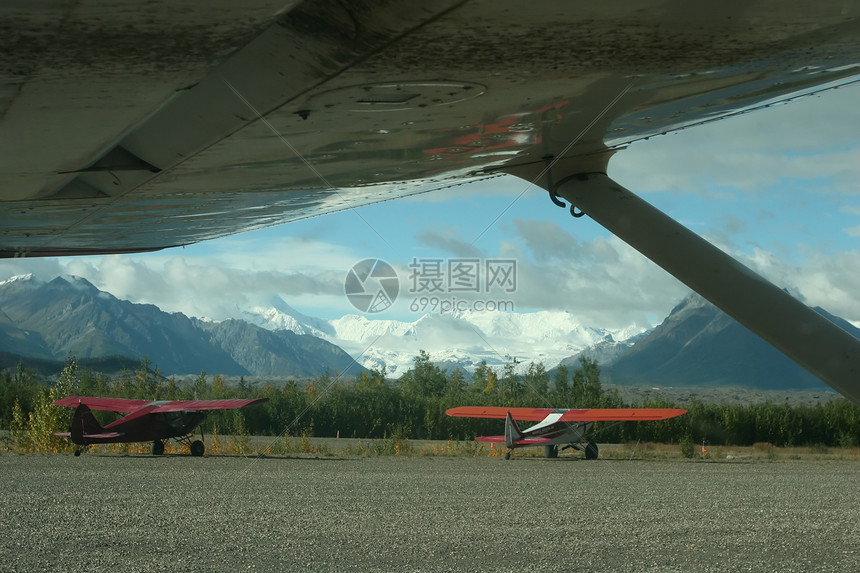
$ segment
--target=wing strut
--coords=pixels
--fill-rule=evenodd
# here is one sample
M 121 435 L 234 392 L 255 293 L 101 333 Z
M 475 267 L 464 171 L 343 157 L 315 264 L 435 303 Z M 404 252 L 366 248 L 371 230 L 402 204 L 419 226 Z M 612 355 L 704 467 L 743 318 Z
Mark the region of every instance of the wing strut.
M 741 323 L 855 403 L 860 404 L 860 341 L 827 319 L 612 180 L 605 173 L 584 173 L 562 178 L 551 191 L 569 201 L 572 207 L 584 213 Z

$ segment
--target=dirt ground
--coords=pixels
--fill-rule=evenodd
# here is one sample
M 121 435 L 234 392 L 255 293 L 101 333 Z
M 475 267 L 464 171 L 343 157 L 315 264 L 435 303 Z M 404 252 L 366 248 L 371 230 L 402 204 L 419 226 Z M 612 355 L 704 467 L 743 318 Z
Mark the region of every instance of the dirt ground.
M 0 571 L 486 571 L 856 571 L 860 562 L 860 463 L 851 459 L 770 458 L 694 459 L 603 459 L 516 457 L 508 462 L 495 457 L 287 455 L 269 457 L 84 454 L 0 454 L 0 484 L 5 498 L 0 507 Z

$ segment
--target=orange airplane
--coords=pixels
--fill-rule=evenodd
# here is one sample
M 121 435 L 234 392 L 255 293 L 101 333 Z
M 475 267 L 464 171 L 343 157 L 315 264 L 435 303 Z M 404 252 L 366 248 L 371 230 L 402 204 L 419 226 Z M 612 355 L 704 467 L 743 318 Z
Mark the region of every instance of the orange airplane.
M 492 443 L 504 443 L 508 449 L 504 458 L 509 460 L 513 449 L 522 447 L 543 446 L 547 458 L 557 458 L 559 451 L 559 445 L 577 450 L 584 450 L 586 459 L 597 459 L 599 455 L 598 445 L 587 437 L 596 421 L 652 421 L 668 419 L 685 414 L 688 410 L 667 408 L 567 409 L 537 408 L 514 408 L 483 406 L 467 406 L 448 409 L 446 415 L 457 417 L 505 419 L 505 435 L 476 437 L 477 441 Z M 514 417 L 520 420 L 540 422 L 525 430 L 520 430 Z

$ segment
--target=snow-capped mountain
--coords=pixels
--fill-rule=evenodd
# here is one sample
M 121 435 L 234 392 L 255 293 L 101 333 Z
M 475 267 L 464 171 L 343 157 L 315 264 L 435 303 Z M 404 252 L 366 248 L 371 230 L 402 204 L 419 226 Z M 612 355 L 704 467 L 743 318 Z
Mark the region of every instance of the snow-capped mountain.
M 11 284 L 16 283 L 43 284 L 42 282 L 35 278 L 32 273 L 26 273 L 28 274 L 16 275 L 11 277 L 7 279 L 0 282 L 0 287 Z
M 288 330 L 298 334 L 306 334 L 321 337 L 332 336 L 334 332 L 328 321 L 304 315 L 286 303 L 280 296 L 271 295 L 258 303 L 243 309 L 238 309 L 239 316 L 235 317 L 270 330 Z
M 460 367 L 471 373 L 483 359 L 491 366 L 499 367 L 514 358 L 519 370 L 526 371 L 530 362 L 542 361 L 549 370 L 562 360 L 605 340 L 623 341 L 642 332 L 642 328 L 630 327 L 621 331 L 610 331 L 581 325 L 573 314 L 561 311 L 543 311 L 530 313 L 478 312 L 469 311 L 456 314 L 426 314 L 413 321 L 387 320 L 357 315 L 347 315 L 337 319 L 327 320 L 306 315 L 293 308 L 278 295 L 271 295 L 236 310 L 235 317 L 275 333 L 287 331 L 297 334 L 318 337 L 343 349 L 364 367 L 378 369 L 393 377 L 398 377 L 409 369 L 421 349 L 427 351 L 435 363 L 444 368 Z M 31 290 L 46 284 L 32 276 L 19 276 L 0 283 L 7 294 L 17 289 Z M 86 281 L 77 277 L 62 277 L 62 283 L 67 290 L 92 291 L 94 297 L 112 297 L 107 293 L 98 291 Z M 212 329 L 221 323 L 200 320 L 198 326 Z
M 364 366 L 379 369 L 394 379 L 408 370 L 421 349 L 427 351 L 434 363 L 444 369 L 459 367 L 471 373 L 482 359 L 497 369 L 513 360 L 521 374 L 533 360 L 552 368 L 561 362 L 573 368 L 582 355 L 599 360 L 609 382 L 616 384 L 648 384 L 653 386 L 736 385 L 762 389 L 825 388 L 820 381 L 695 294 L 686 299 L 656 328 L 645 333 L 637 327 L 614 331 L 583 326 L 568 312 L 427 314 L 414 321 L 380 320 L 351 314 L 332 321 L 303 315 L 275 296 L 239 312 L 246 320 L 232 318 L 218 322 L 190 318 L 180 313 L 165 313 L 155 306 L 120 300 L 79 277 L 65 276 L 44 282 L 29 274 L 0 281 L 0 353 L 7 364 L 36 360 L 46 364 L 73 355 L 80 359 L 107 359 L 108 368 L 124 368 L 145 356 L 165 374 L 192 374 L 205 370 L 222 374 L 274 376 L 315 376 L 326 370 L 355 375 L 354 357 Z M 860 331 L 848 322 L 815 309 L 858 338 Z
M 327 320 L 307 316 L 295 310 L 277 296 L 242 310 L 242 319 L 270 330 L 291 330 L 297 333 L 319 336 L 346 350 L 364 367 L 380 369 L 395 378 L 408 370 L 420 349 L 428 352 L 435 363 L 443 367 L 459 366 L 470 373 L 483 359 L 490 365 L 501 366 L 513 358 L 524 371 L 530 362 L 542 361 L 547 368 L 552 368 L 562 360 L 609 337 L 620 341 L 639 334 L 644 330 L 633 326 L 617 331 L 588 327 L 579 323 L 574 315 L 563 311 L 543 311 L 530 313 L 480 312 L 471 311 L 454 314 L 426 314 L 412 322 L 369 318 L 365 316 L 347 315 L 339 319 Z

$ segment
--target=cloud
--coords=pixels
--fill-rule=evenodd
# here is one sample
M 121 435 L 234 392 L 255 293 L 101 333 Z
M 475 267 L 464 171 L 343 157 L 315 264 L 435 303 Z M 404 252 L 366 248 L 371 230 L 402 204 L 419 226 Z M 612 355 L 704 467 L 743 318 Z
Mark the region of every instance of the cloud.
M 528 253 L 537 261 L 556 261 L 561 258 L 578 264 L 589 255 L 588 250 L 584 248 L 580 241 L 555 222 L 515 219 L 514 224 L 516 234 L 523 243 Z
M 516 236 L 500 248 L 500 254 L 517 258 L 518 286 L 515 299 L 518 309 L 564 309 L 576 314 L 586 324 L 619 329 L 633 322 L 645 326 L 655 319 L 660 320 L 690 291 L 687 287 L 639 253 L 615 237 L 599 237 L 585 242 L 558 226 L 545 221 L 516 220 Z M 791 261 L 760 247 L 753 247 L 749 253 L 729 244 L 722 246 L 727 252 L 780 287 L 786 288 L 811 306 L 819 306 L 850 321 L 860 321 L 860 301 L 856 295 L 860 290 L 860 252 L 840 252 L 828 254 L 808 248 L 796 254 L 796 261 Z
M 743 256 L 739 257 L 743 262 L 778 286 L 786 288 L 807 304 L 814 307 L 819 306 L 833 314 L 855 323 L 860 322 L 860 299 L 856 296 L 860 289 L 860 275 L 857 271 L 860 266 L 860 251 L 844 252 L 827 255 L 811 250 L 805 252 L 799 264 L 788 263 L 768 252 L 759 250 L 751 256 Z
M 73 257 L 58 259 L 17 259 L 0 262 L 0 271 L 9 276 L 31 272 L 45 280 L 61 274 L 71 274 L 84 277 L 100 289 L 132 302 L 155 304 L 164 310 L 219 320 L 236 316 L 238 307 L 259 301 L 276 293 L 292 301 L 308 301 L 314 305 L 329 301 L 325 306 L 346 310 L 342 284 L 347 271 L 361 257 L 345 247 L 305 237 L 278 237 L 271 241 L 265 233 L 241 235 L 226 240 L 196 245 L 183 249 L 172 249 L 156 254 L 127 256 Z
M 483 252 L 472 244 L 459 237 L 456 232 L 449 228 L 444 229 L 425 229 L 418 234 L 417 239 L 419 244 L 438 250 L 445 254 L 449 254 L 459 258 L 478 257 L 483 256 Z
M 854 86 L 775 108 L 723 120 L 707 126 L 651 139 L 647 142 L 634 144 L 614 157 L 610 164 L 610 174 L 621 183 L 638 192 L 665 191 L 681 192 L 700 191 L 714 192 L 712 181 L 719 181 L 721 186 L 753 195 L 765 189 L 795 186 L 804 191 L 826 194 L 857 194 L 858 190 L 855 183 L 860 177 L 860 148 L 856 133 L 858 114 L 856 104 L 860 86 Z
M 733 234 L 744 232 L 748 229 L 747 223 L 743 220 L 733 215 L 724 215 L 722 219 L 721 225 L 728 233 Z
M 253 303 L 272 294 L 294 299 L 306 295 L 343 297 L 343 273 L 328 269 L 320 269 L 310 272 L 285 272 L 277 270 L 251 270 L 223 265 L 219 259 L 200 258 L 164 257 L 156 261 L 119 256 L 111 256 L 92 261 L 70 260 L 67 267 L 68 273 L 83 276 L 101 289 L 109 292 L 120 298 L 135 302 L 155 304 L 164 310 L 219 320 L 235 316 L 237 308 Z
M 31 273 L 44 280 L 53 278 L 67 272 L 58 259 L 52 258 L 37 259 L 21 258 L 13 258 L 11 259 L 0 259 L 0 281 L 19 275 L 25 275 Z
M 516 232 L 512 240 L 500 246 L 499 255 L 517 259 L 517 287 L 515 301 L 519 310 L 531 309 L 566 310 L 576 315 L 583 324 L 611 328 L 622 328 L 634 323 L 644 327 L 663 317 L 689 290 L 659 267 L 615 237 L 601 237 L 583 241 L 557 225 L 543 221 L 517 219 L 515 223 Z

